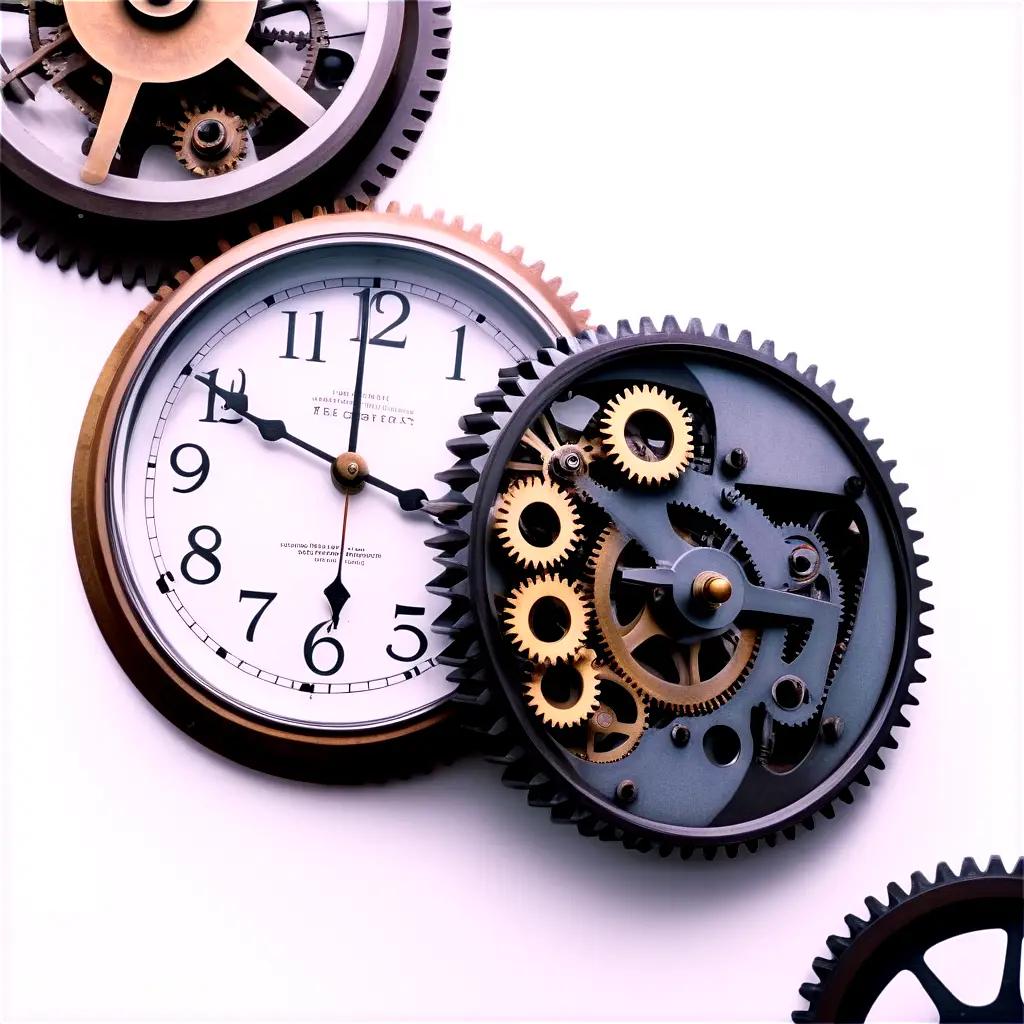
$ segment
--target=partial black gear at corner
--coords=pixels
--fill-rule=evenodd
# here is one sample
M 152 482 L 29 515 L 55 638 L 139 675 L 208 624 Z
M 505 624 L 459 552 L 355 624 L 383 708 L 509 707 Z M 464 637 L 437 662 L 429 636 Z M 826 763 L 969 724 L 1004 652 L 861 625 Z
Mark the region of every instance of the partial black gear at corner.
M 829 958 L 815 958 L 812 967 L 819 981 L 802 985 L 799 993 L 810 1005 L 792 1014 L 795 1024 L 864 1022 L 888 985 L 904 970 L 914 975 L 937 1010 L 941 1023 L 995 1024 L 1024 1021 L 1024 1003 L 1021 992 L 1021 954 L 1024 937 L 1024 857 L 1008 872 L 999 858 L 994 856 L 984 871 L 971 859 L 965 859 L 958 875 L 945 862 L 939 865 L 933 882 L 917 871 L 911 878 L 909 893 L 893 882 L 888 887 L 886 905 L 872 897 L 866 899 L 867 920 L 851 914 L 845 920 L 849 935 L 828 937 Z M 982 1007 L 965 1004 L 925 961 L 925 954 L 935 945 L 962 934 L 994 929 L 1006 932 L 1006 953 L 999 967 L 999 986 L 994 1000 Z
M 369 207 L 409 156 L 429 120 L 446 74 L 451 29 L 450 4 L 415 0 L 394 0 L 372 7 L 375 18 L 386 18 L 380 54 L 369 74 L 372 84 L 345 110 L 345 81 L 354 64 L 325 26 L 319 0 L 294 0 L 280 5 L 261 0 L 247 42 L 258 54 L 272 47 L 304 49 L 308 56 L 296 86 L 331 112 L 336 102 L 344 117 L 315 145 L 291 146 L 299 121 L 251 86 L 227 76 L 228 61 L 190 82 L 143 85 L 133 114 L 112 163 L 110 177 L 127 183 L 124 188 L 88 187 L 78 180 L 77 167 L 65 175 L 36 159 L 46 148 L 7 111 L 11 129 L 0 136 L 0 234 L 41 259 L 106 283 L 118 277 L 129 288 L 141 282 L 153 292 L 197 259 L 207 262 L 218 254 L 222 243 L 234 244 L 247 238 L 249 225 L 315 208 L 338 212 Z M 19 77 L 4 86 L 4 107 L 32 105 L 41 91 L 53 89 L 76 107 L 86 130 L 100 119 L 110 75 L 84 52 L 64 22 L 61 6 L 40 2 L 25 7 L 41 85 L 27 90 Z M 236 140 L 236 152 L 228 151 L 207 163 L 188 152 L 178 159 L 194 170 L 198 179 L 173 182 L 190 190 L 167 193 L 162 180 L 147 179 L 145 202 L 133 192 L 144 153 L 181 146 L 193 123 L 208 126 L 217 120 L 250 133 Z M 280 17 L 308 10 L 309 31 L 284 30 Z M 238 154 L 247 151 L 269 169 L 254 176 L 236 165 Z M 226 189 L 225 183 L 246 173 L 245 185 Z M 89 153 L 89 135 L 82 142 L 82 153 Z M 11 70 L 3 60 L 0 77 Z
M 909 687 L 924 680 L 915 663 L 926 657 L 922 565 L 903 492 L 862 420 L 851 419 L 852 400 L 835 401 L 833 383 L 817 384 L 815 367 L 800 371 L 795 354 L 777 359 L 772 341 L 755 348 L 747 331 L 732 341 L 723 325 L 707 334 L 697 319 L 683 328 L 670 316 L 659 329 L 646 317 L 635 332 L 627 323 L 556 343 L 507 372 L 460 423 L 466 434 L 448 443 L 456 464 L 438 477 L 450 490 L 430 508 L 445 529 L 431 541 L 442 569 L 431 588 L 451 601 L 434 626 L 451 640 L 440 661 L 451 667 L 464 722 L 504 768 L 503 781 L 584 834 L 646 851 L 736 855 L 812 827 L 884 767 L 880 750 L 897 746 L 894 729 L 909 725 L 903 708 L 919 703 Z

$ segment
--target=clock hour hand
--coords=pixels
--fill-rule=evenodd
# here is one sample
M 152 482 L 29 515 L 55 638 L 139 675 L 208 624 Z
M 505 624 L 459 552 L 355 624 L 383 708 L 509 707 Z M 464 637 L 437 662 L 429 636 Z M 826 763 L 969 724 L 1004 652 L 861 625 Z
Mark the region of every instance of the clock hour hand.
M 274 419 L 265 419 L 252 414 L 248 409 L 248 397 L 245 393 L 231 391 L 217 385 L 208 377 L 196 376 L 196 380 L 206 386 L 215 394 L 222 399 L 227 409 L 252 423 L 256 426 L 264 440 L 273 442 L 285 440 L 328 462 L 334 463 L 334 457 L 322 450 L 289 433 L 283 421 Z

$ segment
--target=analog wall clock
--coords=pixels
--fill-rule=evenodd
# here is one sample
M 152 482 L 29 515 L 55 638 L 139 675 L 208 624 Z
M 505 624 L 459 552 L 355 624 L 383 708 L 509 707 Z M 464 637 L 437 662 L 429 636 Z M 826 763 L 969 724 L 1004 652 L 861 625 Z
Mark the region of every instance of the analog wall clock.
M 554 337 L 575 334 L 586 322 L 557 280 L 543 281 L 543 265 L 524 266 L 520 250 L 502 251 L 500 235 L 483 242 L 480 229 L 389 209 L 300 219 L 248 240 L 162 294 L 124 333 L 102 373 L 85 418 L 76 457 L 73 492 L 74 539 L 85 588 L 100 627 L 122 666 L 151 703 L 200 741 L 241 762 L 283 775 L 327 780 L 402 770 L 435 753 L 450 717 L 451 684 L 437 662 L 439 643 L 429 628 L 446 601 L 427 589 L 434 573 L 428 541 L 437 531 L 428 511 L 431 481 L 446 459 L 444 441 L 458 430 L 457 412 L 496 379 L 500 369 L 528 357 Z
M 247 225 L 273 211 L 332 204 L 339 197 L 350 207 L 366 205 L 397 172 L 422 133 L 445 76 L 450 36 L 449 4 L 407 0 L 368 3 L 345 0 L 18 0 L 0 5 L 0 154 L 2 158 L 2 231 L 44 259 L 108 280 L 119 274 L 127 286 L 142 278 L 153 289 L 195 254 L 215 255 L 217 239 L 245 237 Z

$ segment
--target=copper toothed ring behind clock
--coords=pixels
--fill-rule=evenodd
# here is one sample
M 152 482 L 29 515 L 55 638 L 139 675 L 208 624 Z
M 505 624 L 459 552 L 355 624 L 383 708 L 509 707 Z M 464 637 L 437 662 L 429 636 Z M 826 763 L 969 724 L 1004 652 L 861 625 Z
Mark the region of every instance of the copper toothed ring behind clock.
M 584 647 L 571 661 L 550 666 L 536 666 L 525 686 L 525 693 L 529 705 L 546 724 L 557 729 L 579 725 L 598 709 L 601 684 L 601 671 L 595 651 Z
M 614 600 L 615 572 L 628 546 L 626 538 L 614 527 L 607 527 L 597 542 L 590 563 L 593 578 L 594 614 L 602 649 L 626 681 L 662 705 L 685 714 L 707 713 L 722 705 L 739 689 L 753 662 L 760 636 L 758 630 L 733 628 L 721 636 L 702 643 L 722 645 L 725 662 L 706 678 L 702 678 L 701 641 L 683 645 L 672 639 L 659 623 L 654 611 L 645 603 L 629 622 L 619 622 Z M 662 662 L 671 665 L 676 678 L 668 678 L 654 671 L 640 656 L 641 648 L 656 638 L 663 639 Z
M 647 384 L 630 387 L 619 393 L 608 403 L 601 420 L 602 438 L 615 464 L 633 481 L 640 484 L 660 484 L 676 479 L 691 461 L 693 454 L 692 422 L 689 412 L 664 390 Z M 667 431 L 668 437 L 652 438 L 643 425 L 645 420 L 658 432 Z
M 506 633 L 522 654 L 536 663 L 550 665 L 573 658 L 584 645 L 592 609 L 589 599 L 579 585 L 557 576 L 547 574 L 524 581 L 511 592 L 503 615 Z
M 516 562 L 527 569 L 550 568 L 562 561 L 573 551 L 582 536 L 582 525 L 571 495 L 554 484 L 536 477 L 532 477 L 514 482 L 502 496 L 495 510 L 495 532 L 503 547 Z

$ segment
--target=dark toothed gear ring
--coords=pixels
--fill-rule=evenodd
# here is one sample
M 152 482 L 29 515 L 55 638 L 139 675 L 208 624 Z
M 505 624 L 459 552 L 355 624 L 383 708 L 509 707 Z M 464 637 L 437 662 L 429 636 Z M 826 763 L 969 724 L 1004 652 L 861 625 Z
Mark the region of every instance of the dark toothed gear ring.
M 0 232 L 42 259 L 106 282 L 118 276 L 127 288 L 141 281 L 154 291 L 196 258 L 211 259 L 222 241 L 233 244 L 248 237 L 248 226 L 299 209 L 351 210 L 369 205 L 396 174 L 423 132 L 446 74 L 450 31 L 449 4 L 404 0 L 362 4 L 328 0 L 237 0 L 231 3 L 149 0 L 29 0 L 4 5 L 0 34 Z
M 904 718 L 924 636 L 921 564 L 900 486 L 846 402 L 835 402 L 832 383 L 818 385 L 815 368 L 799 371 L 795 355 L 777 359 L 770 341 L 755 350 L 746 331 L 734 343 L 721 326 L 708 336 L 697 320 L 682 331 L 671 317 L 660 330 L 645 319 L 638 334 L 623 324 L 614 339 L 605 329 L 549 348 L 502 376 L 498 389 L 478 397 L 479 411 L 462 420 L 466 435 L 449 443 L 457 464 L 439 477 L 451 490 L 433 509 L 447 530 L 434 540 L 443 570 L 433 586 L 451 602 L 434 627 L 452 638 L 446 654 L 469 725 L 485 737 L 509 785 L 529 789 L 530 800 L 585 833 L 645 850 L 730 853 L 793 834 L 865 784 Z M 510 530 L 531 559 L 509 550 Z
M 895 883 L 889 884 L 886 904 L 873 897 L 866 899 L 867 919 L 847 915 L 848 936 L 831 936 L 826 943 L 833 957 L 815 959 L 812 966 L 818 981 L 801 986 L 800 993 L 809 1003 L 807 1009 L 794 1012 L 792 1019 L 798 1024 L 816 1022 L 858 1022 L 895 1019 L 884 1001 L 892 983 L 906 972 L 917 982 L 901 995 L 900 1019 L 938 1020 L 942 1023 L 995 1024 L 1024 1021 L 1024 1003 L 1021 991 L 1021 957 L 1024 938 L 1024 858 L 1008 872 L 999 858 L 993 858 L 984 872 L 972 859 L 965 860 L 958 876 L 946 863 L 939 864 L 934 883 L 918 872 L 913 875 L 908 893 Z M 968 962 L 962 945 L 952 959 L 934 957 L 940 945 L 958 937 L 981 932 L 1002 932 L 988 948 L 999 958 L 988 964 L 977 946 Z M 988 989 L 986 995 L 968 1000 L 964 989 L 970 975 L 970 987 Z M 914 997 L 913 1010 L 904 1004 Z M 910 1010 L 914 1018 L 902 1016 Z

